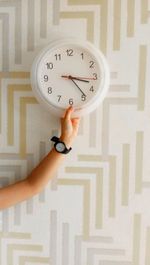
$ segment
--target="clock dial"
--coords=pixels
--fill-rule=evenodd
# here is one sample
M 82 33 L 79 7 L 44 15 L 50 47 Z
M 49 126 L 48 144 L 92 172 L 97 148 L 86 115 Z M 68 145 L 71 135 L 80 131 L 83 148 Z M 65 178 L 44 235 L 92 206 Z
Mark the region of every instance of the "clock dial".
M 38 82 L 41 93 L 45 98 L 49 102 L 55 106 L 59 108 L 66 108 L 70 105 L 74 105 L 74 108 L 79 108 L 87 105 L 96 95 L 99 87 L 102 80 L 101 71 L 95 57 L 89 53 L 89 51 L 80 47 L 72 45 L 64 45 L 45 54 L 44 58 L 42 58 L 38 72 Z
M 93 110 L 104 98 L 108 89 L 109 81 L 109 72 L 105 58 L 103 54 L 90 43 L 85 41 L 81 41 L 74 38 L 63 38 L 51 42 L 34 60 L 31 71 L 31 81 L 33 90 L 37 99 L 56 115 L 61 116 L 69 105 L 73 105 L 75 110 L 74 115 L 80 116 Z

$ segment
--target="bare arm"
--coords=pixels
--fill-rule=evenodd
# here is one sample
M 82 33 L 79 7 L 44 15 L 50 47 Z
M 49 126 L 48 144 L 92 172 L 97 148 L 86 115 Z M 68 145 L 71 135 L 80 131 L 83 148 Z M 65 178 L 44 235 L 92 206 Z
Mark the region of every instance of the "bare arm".
M 60 165 L 63 161 L 66 155 L 58 153 L 54 148 L 48 153 L 48 154 L 40 163 L 31 173 L 27 178 L 16 183 L 0 189 L 0 209 L 3 209 L 25 200 L 35 195 L 40 192 L 41 192 L 48 182 L 54 175 L 54 174 Z M 66 111 L 64 118 L 61 119 L 61 140 L 64 141 L 68 148 L 69 147 L 70 147 L 73 141 L 77 134 L 79 125 L 79 119 L 77 118 L 71 119 L 71 114 L 73 110 L 74 109 L 70 108 Z

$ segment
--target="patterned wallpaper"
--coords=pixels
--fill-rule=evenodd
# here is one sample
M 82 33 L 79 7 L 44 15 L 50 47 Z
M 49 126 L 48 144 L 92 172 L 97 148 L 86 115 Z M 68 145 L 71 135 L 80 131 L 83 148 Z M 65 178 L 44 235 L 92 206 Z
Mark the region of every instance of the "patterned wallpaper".
M 74 144 L 72 153 L 68 156 L 56 175 L 39 195 L 8 209 L 1 211 L 2 219 L 0 226 L 0 265 L 103 265 L 150 265 L 150 161 L 150 94 L 149 90 L 150 80 L 149 70 L 150 66 L 150 0 L 4 0 L 0 0 L 0 183 L 1 187 L 22 179 L 35 167 L 51 148 L 49 137 L 59 131 L 59 121 L 39 105 L 33 95 L 30 84 L 30 69 L 33 59 L 40 49 L 50 42 L 52 30 L 62 31 L 80 38 L 89 40 L 102 50 L 106 56 L 110 67 L 111 75 L 110 89 L 102 105 L 95 111 L 82 119 L 78 136 Z

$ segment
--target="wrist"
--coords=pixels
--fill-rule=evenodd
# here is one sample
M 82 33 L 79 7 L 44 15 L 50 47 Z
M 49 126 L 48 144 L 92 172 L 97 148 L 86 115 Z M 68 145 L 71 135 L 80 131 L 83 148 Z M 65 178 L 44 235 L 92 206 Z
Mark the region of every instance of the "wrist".
M 70 148 L 72 144 L 72 139 L 68 137 L 61 135 L 59 139 L 60 141 L 64 142 L 67 148 Z
M 54 143 L 54 147 L 57 152 L 63 154 L 68 154 L 72 149 L 73 148 L 69 147 L 69 142 L 67 142 L 67 144 L 65 143 L 64 138 L 59 138 L 55 136 L 54 135 L 51 139 L 51 141 L 55 142 Z M 66 145 L 68 144 L 68 146 Z

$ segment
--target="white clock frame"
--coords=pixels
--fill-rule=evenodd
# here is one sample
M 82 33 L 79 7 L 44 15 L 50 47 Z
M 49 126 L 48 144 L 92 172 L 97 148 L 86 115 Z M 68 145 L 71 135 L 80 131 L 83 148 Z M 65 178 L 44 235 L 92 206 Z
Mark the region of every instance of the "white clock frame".
M 79 108 L 74 111 L 73 117 L 78 116 L 78 117 L 89 113 L 93 111 L 102 102 L 106 95 L 109 87 L 110 77 L 109 68 L 106 60 L 105 57 L 101 51 L 97 49 L 94 45 L 87 41 L 80 40 L 76 38 L 70 37 L 72 38 L 64 37 L 66 38 L 61 38 L 53 41 L 40 52 L 36 57 L 32 65 L 31 72 L 31 85 L 36 98 L 43 105 L 55 115 L 60 116 L 62 116 L 64 112 L 64 109 L 60 108 L 57 107 L 52 104 L 42 95 L 40 90 L 39 87 L 39 82 L 37 72 L 38 74 L 38 68 L 40 64 L 41 61 L 47 52 L 51 53 L 50 52 L 64 45 L 71 45 L 69 44 L 75 45 L 79 47 L 81 47 L 89 52 L 94 57 L 95 57 L 96 62 L 102 73 L 102 78 L 103 78 L 101 86 L 95 96 L 90 101 L 85 104 L 83 108 Z

